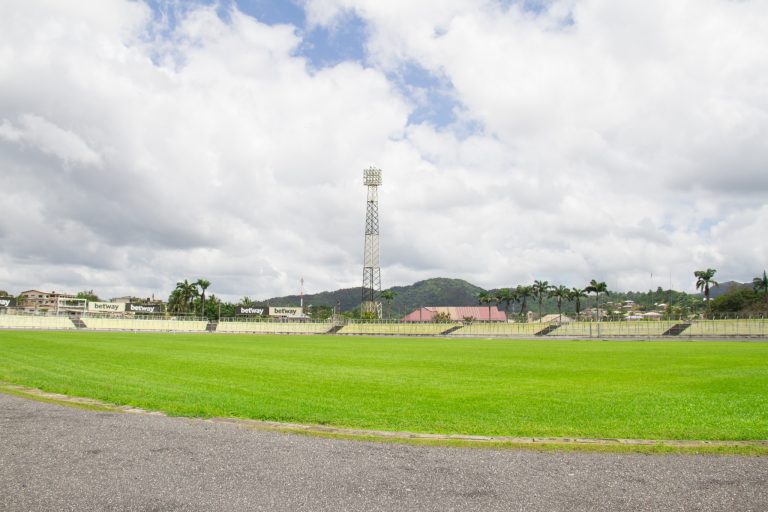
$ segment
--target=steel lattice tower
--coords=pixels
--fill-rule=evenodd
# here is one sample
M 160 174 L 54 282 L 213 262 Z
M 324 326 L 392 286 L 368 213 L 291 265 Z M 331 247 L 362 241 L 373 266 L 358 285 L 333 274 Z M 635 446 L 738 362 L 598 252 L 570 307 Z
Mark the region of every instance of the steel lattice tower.
M 374 318 L 381 318 L 382 308 L 380 300 L 381 288 L 380 251 L 378 201 L 378 188 L 382 183 L 381 170 L 372 167 L 364 170 L 364 183 L 367 187 L 367 201 L 365 235 L 364 258 L 361 313 L 373 314 Z

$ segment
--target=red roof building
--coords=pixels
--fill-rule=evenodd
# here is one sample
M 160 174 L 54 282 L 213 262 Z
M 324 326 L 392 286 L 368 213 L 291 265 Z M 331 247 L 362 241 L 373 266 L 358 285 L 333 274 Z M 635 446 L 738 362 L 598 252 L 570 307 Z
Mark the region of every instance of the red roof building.
M 477 321 L 484 321 L 507 322 L 506 313 L 494 306 L 490 307 L 484 306 L 472 306 L 470 307 L 423 307 L 415 310 L 407 315 L 403 319 L 404 322 L 431 322 L 434 317 L 442 312 L 449 315 L 451 321 L 463 321 L 470 318 Z

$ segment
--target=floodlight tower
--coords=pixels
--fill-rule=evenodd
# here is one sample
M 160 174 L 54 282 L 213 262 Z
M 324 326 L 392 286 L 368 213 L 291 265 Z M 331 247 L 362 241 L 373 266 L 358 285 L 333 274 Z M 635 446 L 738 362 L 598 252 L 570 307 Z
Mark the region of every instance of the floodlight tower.
M 372 167 L 364 170 L 364 183 L 367 187 L 367 203 L 365 233 L 363 277 L 361 313 L 373 314 L 374 318 L 381 318 L 382 312 L 382 306 L 379 300 L 381 289 L 380 250 L 378 202 L 378 188 L 382 183 L 381 170 Z

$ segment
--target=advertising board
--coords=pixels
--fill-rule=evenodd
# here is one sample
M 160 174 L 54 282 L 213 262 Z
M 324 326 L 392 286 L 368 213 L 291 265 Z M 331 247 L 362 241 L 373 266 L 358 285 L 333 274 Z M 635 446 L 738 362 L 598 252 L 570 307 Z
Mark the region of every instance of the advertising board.
M 267 312 L 267 307 L 249 306 L 237 306 L 235 310 L 236 315 L 257 315 L 264 316 Z
M 269 316 L 277 317 L 296 318 L 303 318 L 304 316 L 300 307 L 269 307 Z
M 139 304 L 125 303 L 125 311 L 134 313 L 143 314 L 156 314 L 161 313 L 161 306 L 157 305 L 143 305 Z
M 125 303 L 99 302 L 92 302 L 89 301 L 86 309 L 90 312 L 111 312 L 116 313 L 125 311 Z

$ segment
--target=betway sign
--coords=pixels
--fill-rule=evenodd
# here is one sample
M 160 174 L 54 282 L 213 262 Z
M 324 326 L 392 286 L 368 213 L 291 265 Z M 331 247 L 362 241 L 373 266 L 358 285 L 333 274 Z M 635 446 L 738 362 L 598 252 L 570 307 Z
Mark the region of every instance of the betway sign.
M 125 306 L 125 311 L 130 312 L 142 314 L 154 314 L 161 313 L 161 309 L 159 305 L 142 305 L 138 304 L 126 303 Z
M 302 311 L 300 307 L 269 307 L 269 316 L 275 316 L 293 318 L 298 318 L 303 317 Z
M 16 302 L 15 298 L 9 297 L 0 297 L 0 308 L 16 307 Z
M 125 312 L 125 303 L 97 302 L 88 302 L 87 310 L 93 312 Z
M 261 307 L 250 307 L 238 306 L 235 311 L 236 315 L 263 315 L 267 312 L 267 308 Z

